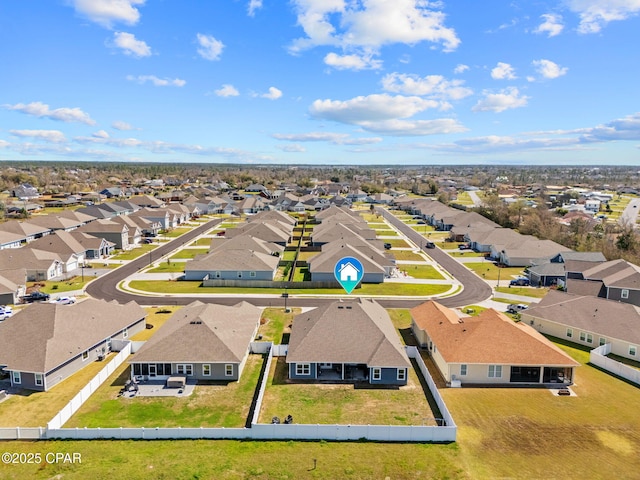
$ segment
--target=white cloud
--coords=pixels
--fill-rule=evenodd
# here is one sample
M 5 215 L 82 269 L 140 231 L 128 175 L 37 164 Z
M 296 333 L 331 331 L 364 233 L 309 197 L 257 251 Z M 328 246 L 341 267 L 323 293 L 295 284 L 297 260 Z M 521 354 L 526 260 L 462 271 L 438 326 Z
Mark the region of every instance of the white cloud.
M 578 32 L 584 34 L 597 33 L 611 21 L 615 21 L 624 20 L 640 12 L 640 0 L 564 0 L 570 10 L 579 15 L 580 21 Z
M 33 138 L 35 139 L 53 143 L 63 143 L 67 140 L 64 135 L 61 131 L 57 130 L 10 130 L 9 133 L 15 136 L 23 138 Z
M 250 0 L 248 6 L 248 15 L 252 17 L 255 15 L 255 11 L 262 8 L 263 4 L 262 0 Z
M 567 67 L 561 67 L 557 64 L 552 61 L 544 59 L 532 61 L 532 64 L 536 70 L 539 75 L 546 79 L 554 79 L 564 75 L 567 73 L 568 69 Z
M 129 75 L 125 78 L 130 81 L 134 81 L 140 84 L 144 84 L 148 82 L 152 83 L 155 86 L 169 86 L 182 87 L 186 84 L 185 80 L 177 78 L 173 79 L 167 78 L 160 78 L 154 75 L 141 75 L 137 76 Z
M 200 46 L 197 50 L 198 54 L 204 59 L 214 61 L 219 60 L 225 45 L 214 37 L 210 35 L 208 35 L 197 33 L 197 41 Z
M 150 56 L 152 54 L 151 49 L 145 42 L 137 39 L 133 34 L 124 32 L 114 32 L 114 44 L 119 48 L 127 55 L 139 58 Z
M 360 55 L 356 54 L 344 55 L 339 55 L 333 52 L 329 52 L 324 58 L 324 63 L 339 70 L 343 70 L 348 69 L 356 71 L 368 69 L 375 70 L 382 68 L 382 61 L 378 59 L 373 59 L 371 54 L 364 54 Z
M 110 137 L 110 135 L 104 130 L 100 130 L 98 131 L 93 133 L 92 136 L 96 138 L 101 138 L 105 139 Z
M 467 128 L 454 119 L 444 118 L 446 119 L 422 120 L 402 120 L 398 119 L 386 120 L 378 122 L 361 122 L 360 126 L 365 129 L 372 132 L 385 135 L 402 136 L 417 136 L 458 133 L 467 131 Z
M 544 14 L 540 16 L 544 20 L 534 31 L 534 33 L 542 34 L 546 34 L 550 37 L 556 36 L 560 34 L 564 28 L 562 21 L 562 16 L 557 14 Z
M 69 123 L 75 122 L 82 123 L 89 125 L 95 125 L 96 122 L 86 113 L 79 108 L 70 108 L 64 107 L 51 110 L 48 105 L 41 102 L 32 102 L 28 104 L 19 103 L 14 105 L 3 105 L 4 108 L 35 116 L 41 118 L 48 118 L 52 120 L 61 121 Z
M 228 84 L 224 84 L 220 89 L 214 91 L 214 93 L 218 96 L 223 97 L 238 96 L 239 94 L 238 90 L 232 85 Z
M 456 74 L 460 74 L 465 72 L 465 71 L 469 70 L 470 67 L 468 65 L 462 64 L 458 64 L 454 69 L 454 73 Z
M 429 108 L 435 108 L 439 107 L 439 102 L 425 99 L 415 96 L 405 96 L 399 95 L 393 96 L 386 94 L 375 94 L 373 95 L 356 97 L 346 101 L 330 100 L 315 100 L 310 108 L 310 112 L 314 117 L 327 119 L 349 124 L 359 124 L 363 122 L 380 121 L 398 118 L 407 118 Z
M 275 147 L 277 148 L 284 152 L 291 153 L 301 153 L 306 152 L 306 148 L 298 144 L 289 144 L 285 145 L 279 145 Z
M 458 100 L 466 97 L 472 94 L 472 90 L 464 86 L 464 80 L 448 80 L 439 75 L 430 75 L 423 77 L 411 74 L 403 74 L 395 72 L 386 75 L 382 80 L 383 88 L 387 91 L 411 95 L 428 96 L 432 98 Z
M 498 62 L 497 66 L 491 70 L 491 76 L 493 79 L 506 80 L 512 80 L 517 78 L 515 74 L 515 70 L 510 64 L 502 62 Z
M 274 100 L 278 99 L 283 96 L 282 95 L 282 91 L 277 88 L 272 86 L 273 87 L 269 87 L 268 92 L 261 95 L 260 96 L 267 99 Z
M 600 125 L 592 128 L 578 130 L 577 133 L 581 133 L 581 141 L 588 142 L 616 141 L 621 140 L 640 141 L 640 113 L 636 113 L 620 119 L 614 120 L 604 125 Z
M 117 130 L 123 131 L 134 130 L 135 128 L 130 124 L 126 122 L 122 121 L 115 121 L 112 123 L 112 127 Z
M 297 16 L 298 23 L 304 30 L 306 37 L 295 39 L 289 50 L 294 53 L 320 45 L 340 46 L 344 48 L 357 47 L 368 49 L 377 49 L 384 45 L 397 43 L 414 44 L 424 41 L 441 44 L 446 52 L 454 50 L 461 43 L 454 30 L 445 26 L 445 15 L 436 9 L 442 5 L 438 2 L 429 2 L 422 0 L 396 0 L 392 2 L 385 0 L 363 0 L 358 2 L 341 0 L 293 0 Z
M 475 112 L 481 112 L 490 111 L 499 113 L 509 109 L 517 108 L 526 106 L 528 101 L 529 97 L 525 96 L 521 96 L 517 88 L 513 87 L 506 88 L 499 93 L 484 92 L 484 98 L 479 101 L 472 109 Z
M 273 134 L 272 137 L 276 139 L 281 140 L 300 142 L 326 142 L 338 145 L 357 145 L 372 144 L 381 142 L 383 138 L 377 137 L 366 137 L 354 138 L 345 133 L 321 132 L 307 132 L 309 133 L 295 134 Z
M 145 0 L 73 0 L 73 4 L 76 11 L 90 20 L 110 29 L 113 23 L 121 22 L 130 25 L 134 25 L 139 21 L 140 13 L 135 6 L 144 5 Z

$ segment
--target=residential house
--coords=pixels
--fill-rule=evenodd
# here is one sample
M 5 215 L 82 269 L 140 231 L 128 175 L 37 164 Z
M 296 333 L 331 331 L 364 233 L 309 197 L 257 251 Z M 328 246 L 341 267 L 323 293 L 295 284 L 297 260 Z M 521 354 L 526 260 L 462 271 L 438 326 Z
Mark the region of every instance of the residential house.
M 36 249 L 26 248 L 20 248 L 16 249 L 10 249 L 0 250 L 0 272 L 8 270 L 13 270 L 19 267 L 26 269 L 26 281 L 38 281 L 49 280 L 63 275 L 63 265 L 59 256 L 55 253 Z
M 69 273 L 81 267 L 85 262 L 85 247 L 78 242 L 71 232 L 59 230 L 50 235 L 36 240 L 27 245 L 25 248 L 36 249 L 54 253 L 58 255 L 63 265 L 63 273 Z
M 407 385 L 410 363 L 399 336 L 390 319 L 387 311 L 374 300 L 368 299 L 337 301 L 298 315 L 293 320 L 286 362 L 288 367 L 289 378 L 293 380 L 336 381 L 364 381 L 376 385 Z
M 284 246 L 290 241 L 293 229 L 292 227 L 281 222 L 280 221 L 268 221 L 250 222 L 236 228 L 226 230 L 225 236 L 228 238 L 235 238 L 242 235 L 248 235 L 259 238 L 268 242 L 275 243 Z
M 26 291 L 26 270 L 23 268 L 18 268 L 14 269 L 0 271 L 0 305 L 17 304 Z
M 147 195 L 135 195 L 127 200 L 131 203 L 137 205 L 141 207 L 154 208 L 160 208 L 165 206 L 167 204 L 163 201 L 158 199 L 158 198 Z
M 254 339 L 258 329 L 262 310 L 246 302 L 242 302 L 232 306 L 203 303 L 196 301 L 175 312 L 158 331 L 130 359 L 132 377 L 141 375 L 153 379 L 166 379 L 170 376 L 182 376 L 200 381 L 238 381 L 250 352 L 250 343 Z
M 46 391 L 92 362 L 104 358 L 111 350 L 115 340 L 126 340 L 137 332 L 145 329 L 146 312 L 133 301 L 125 305 L 94 299 L 89 299 L 70 305 L 62 305 L 46 303 L 35 304 L 18 312 L 0 324 L 0 366 L 9 373 L 12 387 L 41 391 Z
M 308 260 L 309 270 L 312 281 L 335 282 L 334 267 L 340 259 L 349 256 L 355 258 L 361 262 L 364 268 L 364 273 L 362 279 L 362 283 L 383 283 L 385 276 L 388 276 L 395 267 L 395 261 L 386 257 L 383 253 L 372 247 L 354 247 L 345 242 L 337 241 L 328 244 L 324 246 L 322 252 L 314 256 Z
M 573 383 L 575 368 L 580 364 L 523 321 L 517 323 L 502 313 L 492 309 L 485 310 L 477 316 L 460 318 L 452 311 L 434 301 L 428 301 L 411 309 L 412 329 L 420 345 L 427 350 L 444 378 L 448 382 L 463 384 L 507 384 L 511 385 Z
M 593 348 L 606 344 L 611 344 L 611 354 L 638 361 L 640 357 L 640 309 L 634 305 L 587 295 L 579 295 L 551 290 L 540 302 L 521 312 L 521 323 L 527 324 L 544 334 L 562 339 L 569 342 Z
M 159 224 L 162 230 L 169 230 L 172 226 L 171 221 L 172 215 L 166 210 L 158 208 L 151 208 L 145 207 L 129 215 L 131 217 L 141 217 L 155 224 Z
M 48 228 L 26 221 L 10 220 L 0 224 L 0 231 L 5 232 L 13 233 L 21 237 L 21 242 L 27 243 L 32 241 L 37 238 L 47 235 L 52 231 Z
M 142 231 L 138 225 L 141 221 L 152 223 L 147 220 L 139 217 L 137 218 L 132 218 L 129 216 L 121 216 L 112 218 L 111 221 L 120 224 L 128 226 L 128 245 L 131 247 L 140 244 L 142 237 Z
M 55 215 L 40 215 L 36 216 L 32 216 L 29 220 L 29 223 L 49 229 L 51 231 L 63 230 L 69 232 L 81 226 L 84 223 L 76 219 Z
M 123 250 L 127 250 L 131 247 L 129 244 L 129 227 L 125 224 L 118 223 L 111 220 L 97 220 L 81 227 L 80 227 L 79 231 L 101 238 L 113 243 L 117 249 Z
M 231 241 L 205 255 L 198 255 L 192 260 L 185 263 L 185 280 L 193 280 L 200 281 L 205 278 L 223 280 L 265 280 L 272 281 L 275 277 L 279 262 L 279 257 L 273 254 L 233 247 L 235 239 Z
M 25 236 L 14 233 L 0 230 L 0 250 L 10 248 L 19 248 Z
M 115 246 L 115 244 L 103 238 L 94 236 L 80 231 L 69 232 L 73 237 L 84 249 L 85 260 L 92 260 L 104 258 L 112 254 Z
M 37 188 L 28 183 L 24 183 L 15 188 L 11 191 L 11 195 L 21 200 L 30 200 L 39 198 L 39 194 Z

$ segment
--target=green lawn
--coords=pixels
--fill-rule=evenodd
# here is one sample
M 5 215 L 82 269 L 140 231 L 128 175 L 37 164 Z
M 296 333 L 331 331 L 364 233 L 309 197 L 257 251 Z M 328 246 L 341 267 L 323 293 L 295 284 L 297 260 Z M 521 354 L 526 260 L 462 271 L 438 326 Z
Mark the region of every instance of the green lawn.
M 461 251 L 456 251 L 448 252 L 450 256 L 457 257 L 484 257 L 486 253 L 479 252 L 475 252 L 472 250 L 465 250 Z
M 308 267 L 296 267 L 294 272 L 293 281 L 297 282 L 304 281 L 310 281 L 311 274 L 310 273 Z
M 247 361 L 239 382 L 230 382 L 226 384 L 198 384 L 191 396 L 183 397 L 144 397 L 124 398 L 116 396 L 130 375 L 130 366 L 125 361 L 64 426 L 68 428 L 77 427 L 102 427 L 106 428 L 127 427 L 207 427 L 241 427 L 245 425 L 263 361 L 262 355 L 250 355 Z
M 196 246 L 210 246 L 212 241 L 212 238 L 205 237 L 197 239 L 193 242 L 192 242 L 188 245 L 193 247 Z
M 167 232 L 165 232 L 162 234 L 164 237 L 171 238 L 175 238 L 180 236 L 192 230 L 191 228 L 179 227 Z
M 258 334 L 262 336 L 262 341 L 270 341 L 277 345 L 283 343 L 283 334 L 291 331 L 288 327 L 292 322 L 294 317 L 302 312 L 300 308 L 292 308 L 290 313 L 285 313 L 283 308 L 266 308 L 262 314 Z
M 129 283 L 131 288 L 152 293 L 168 294 L 179 294 L 198 293 L 202 294 L 213 293 L 242 294 L 281 294 L 284 289 L 276 288 L 249 288 L 215 287 L 202 287 L 200 281 L 165 281 L 155 280 L 151 281 L 141 280 L 134 280 Z M 413 284 L 403 283 L 384 283 L 380 284 L 364 284 L 361 288 L 354 290 L 353 295 L 359 295 L 363 296 L 372 295 L 405 296 L 429 296 L 441 294 L 449 290 L 451 286 L 447 285 Z M 288 289 L 289 294 L 324 295 L 344 295 L 344 290 L 340 289 Z
M 373 229 L 378 237 L 397 236 L 399 236 L 399 234 L 396 230 L 388 229 Z
M 154 244 L 141 244 L 135 248 L 126 252 L 122 252 L 110 258 L 110 260 L 123 260 L 123 261 L 135 259 L 153 250 L 160 245 Z
M 412 277 L 418 279 L 434 279 L 441 280 L 446 278 L 435 268 L 431 265 L 421 265 L 403 264 L 399 264 L 398 267 L 400 270 L 405 271 Z
M 476 305 L 467 305 L 469 306 L 462 307 L 461 310 L 464 313 L 471 316 L 476 316 L 478 315 L 487 309 L 487 308 L 482 306 Z
M 494 288 L 496 292 L 516 295 L 520 295 L 537 298 L 542 298 L 546 295 L 550 288 L 519 287 L 501 287 Z
M 417 253 L 411 251 L 405 250 L 393 250 L 392 252 L 396 260 L 407 261 L 425 261 L 425 258 Z
M 81 276 L 75 276 L 63 281 L 50 281 L 30 282 L 26 283 L 28 287 L 35 284 L 42 285 L 39 289 L 42 292 L 50 294 L 57 294 L 70 291 L 78 290 L 82 290 L 88 281 L 93 280 L 94 276 L 92 271 L 88 268 L 85 269 L 84 282 Z
M 201 254 L 205 254 L 209 252 L 209 249 L 205 248 L 191 248 L 187 249 L 183 249 L 179 251 L 170 258 L 173 259 L 192 259 L 196 256 Z
M 294 261 L 294 260 L 296 256 L 296 251 L 294 250 L 290 250 L 292 251 L 284 251 L 281 256 L 281 260 L 286 261 L 290 261 L 290 262 Z
M 148 270 L 144 273 L 170 273 L 183 272 L 188 262 L 171 262 L 163 261 L 158 264 L 158 266 Z
M 301 261 L 307 261 L 321 252 L 300 252 L 298 255 L 298 260 Z
M 288 414 L 292 415 L 296 423 L 311 424 L 342 424 L 411 425 L 434 424 L 433 417 L 424 392 L 414 370 L 409 368 L 408 385 L 400 388 L 354 388 L 354 384 L 318 384 L 306 382 L 293 383 L 288 380 L 288 371 L 285 357 L 276 357 L 272 364 L 260 414 L 260 422 L 267 423 L 275 416 L 283 417 Z M 430 423 L 424 419 L 431 419 Z
M 470 263 L 465 263 L 464 265 L 474 271 L 479 276 L 488 280 L 498 280 L 498 278 L 506 282 L 510 281 L 515 276 L 522 275 L 523 271 L 523 267 L 497 267 L 493 262 L 485 261 L 486 262 Z
M 390 244 L 392 248 L 411 248 L 411 246 L 408 242 L 403 239 L 389 239 L 384 241 L 384 243 L 388 243 Z

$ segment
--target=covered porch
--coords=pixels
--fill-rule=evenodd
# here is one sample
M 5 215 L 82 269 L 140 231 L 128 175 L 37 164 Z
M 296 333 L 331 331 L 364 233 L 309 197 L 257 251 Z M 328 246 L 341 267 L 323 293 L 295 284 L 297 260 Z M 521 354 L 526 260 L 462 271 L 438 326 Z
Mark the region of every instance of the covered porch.
M 317 366 L 317 379 L 321 381 L 345 381 L 349 382 L 356 381 L 368 381 L 369 377 L 369 367 L 365 364 L 337 363 L 319 363 Z

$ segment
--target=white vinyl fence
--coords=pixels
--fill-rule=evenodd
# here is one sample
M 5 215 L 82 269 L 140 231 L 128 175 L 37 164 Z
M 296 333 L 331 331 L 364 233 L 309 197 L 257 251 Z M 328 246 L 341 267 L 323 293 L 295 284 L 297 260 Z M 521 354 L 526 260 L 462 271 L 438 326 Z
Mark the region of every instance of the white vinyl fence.
M 607 357 L 605 356 L 612 352 L 611 351 L 611 344 L 605 344 L 590 351 L 590 363 L 595 365 L 618 376 L 640 385 L 640 370 L 628 366 Z
M 75 396 L 72 399 L 66 406 L 61 409 L 47 425 L 47 429 L 57 429 L 64 425 L 68 420 L 84 403 L 102 384 L 124 361 L 131 354 L 131 343 L 127 342 L 113 359 Z

